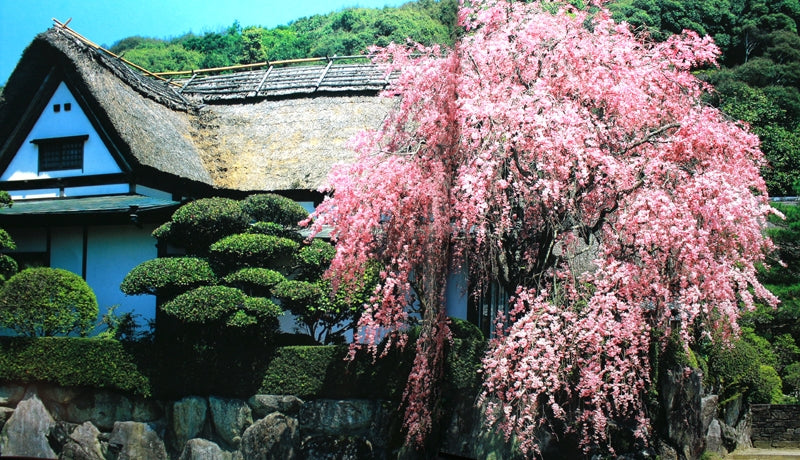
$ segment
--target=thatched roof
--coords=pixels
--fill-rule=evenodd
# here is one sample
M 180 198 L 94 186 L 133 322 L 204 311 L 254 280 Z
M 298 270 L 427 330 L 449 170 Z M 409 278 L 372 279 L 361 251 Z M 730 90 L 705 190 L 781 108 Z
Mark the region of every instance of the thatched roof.
M 136 178 L 151 174 L 162 175 L 161 183 L 177 179 L 184 183 L 234 191 L 268 191 L 319 188 L 334 163 L 352 161 L 354 154 L 348 147 L 348 140 L 360 130 L 377 128 L 392 104 L 392 100 L 376 97 L 378 92 L 387 86 L 386 75 L 379 67 L 369 64 L 337 64 L 266 69 L 215 76 L 198 77 L 177 85 L 145 77 L 118 60 L 88 45 L 57 27 L 37 36 L 28 48 L 8 82 L 0 104 L 0 164 L 6 166 L 57 83 L 64 80 L 93 117 L 95 124 L 117 151 L 113 152 Z

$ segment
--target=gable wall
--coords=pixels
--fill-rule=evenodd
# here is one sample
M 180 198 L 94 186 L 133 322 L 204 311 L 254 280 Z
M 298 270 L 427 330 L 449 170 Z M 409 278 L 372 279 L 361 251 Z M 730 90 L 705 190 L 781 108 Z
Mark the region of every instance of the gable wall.
M 0 176 L 0 180 L 7 181 L 96 175 L 123 172 L 120 168 L 87 117 L 66 85 L 62 81 L 56 90 L 8 167 Z M 84 166 L 82 170 L 49 171 L 38 173 L 38 148 L 31 140 L 84 135 L 89 136 L 84 145 Z M 71 110 L 65 111 L 65 104 L 71 104 Z M 53 108 L 57 103 L 61 110 L 57 112 Z M 47 191 L 40 191 L 39 195 L 47 194 Z

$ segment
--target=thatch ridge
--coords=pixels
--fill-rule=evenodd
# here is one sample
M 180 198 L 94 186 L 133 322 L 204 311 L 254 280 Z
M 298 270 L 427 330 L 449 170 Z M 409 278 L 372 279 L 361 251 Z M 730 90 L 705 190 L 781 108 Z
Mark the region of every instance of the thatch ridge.
M 16 151 L 9 139 L 23 136 L 38 108 L 31 105 L 31 95 L 40 94 L 44 99 L 58 81 L 65 80 L 92 115 L 100 132 L 131 168 L 132 177 L 152 177 L 161 184 L 171 183 L 176 179 L 197 189 L 217 188 L 220 193 L 235 192 L 314 190 L 320 187 L 334 163 L 353 162 L 355 154 L 349 146 L 349 139 L 361 130 L 379 128 L 393 101 L 376 95 L 388 85 L 386 70 L 372 64 L 350 64 L 334 62 L 329 65 L 283 67 L 192 78 L 181 88 L 144 76 L 121 61 L 84 43 L 62 30 L 53 28 L 38 36 L 27 49 L 10 79 L 0 104 L 0 152 L 6 157 Z

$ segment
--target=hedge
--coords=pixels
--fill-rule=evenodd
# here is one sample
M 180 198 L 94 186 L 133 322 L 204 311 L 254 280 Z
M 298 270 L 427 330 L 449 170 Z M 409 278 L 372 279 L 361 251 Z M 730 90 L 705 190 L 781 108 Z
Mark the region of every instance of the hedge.
M 135 357 L 124 348 L 122 343 L 115 340 L 68 337 L 42 337 L 38 338 L 18 337 L 0 337 L 0 381 L 6 381 L 23 383 L 36 382 L 45 382 L 64 386 L 89 387 L 124 391 L 133 393 L 146 397 L 151 395 L 151 386 L 149 380 L 137 367 Z
M 329 345 L 327 346 L 287 346 L 276 349 L 274 357 L 267 368 L 259 392 L 266 394 L 289 394 L 308 399 L 321 398 L 369 398 L 399 400 L 405 385 L 413 359 L 413 345 L 409 345 L 404 352 L 393 350 L 386 356 L 373 362 L 371 354 L 358 352 L 356 359 L 352 361 L 347 360 L 348 345 Z

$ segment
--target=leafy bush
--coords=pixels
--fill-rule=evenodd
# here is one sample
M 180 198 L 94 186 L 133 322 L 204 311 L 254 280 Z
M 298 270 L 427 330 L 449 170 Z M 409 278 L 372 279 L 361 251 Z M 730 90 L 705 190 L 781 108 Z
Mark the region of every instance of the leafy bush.
M 185 323 L 205 324 L 220 321 L 228 322 L 232 315 L 239 311 L 245 311 L 245 301 L 248 297 L 239 289 L 223 286 L 201 286 L 178 296 L 162 306 L 162 310 L 169 315 Z M 277 311 L 276 316 L 281 312 Z
M 258 234 L 238 234 L 226 237 L 215 243 L 209 249 L 209 257 L 215 268 L 219 267 L 224 272 L 243 267 L 262 267 L 266 265 L 278 266 L 285 265 L 299 245 L 290 239 Z
M 0 290 L 0 326 L 6 327 L 26 336 L 50 336 L 75 333 L 86 335 L 92 328 L 97 318 L 99 311 L 97 300 L 93 291 L 81 277 L 66 270 L 46 267 L 38 267 L 24 270 L 10 278 Z
M 274 290 L 274 296 L 280 299 L 282 306 L 293 313 L 300 315 L 304 313 L 306 309 L 319 303 L 322 295 L 322 292 L 316 284 L 306 281 L 292 280 L 288 280 L 277 285 Z
M 290 239 L 299 243 L 305 239 L 297 229 L 289 228 L 273 222 L 255 222 L 248 228 L 247 233 L 268 235 Z
M 238 201 L 225 198 L 216 197 L 200 199 L 183 205 L 173 213 L 170 225 L 160 227 L 154 231 L 154 236 L 160 239 L 164 239 L 180 247 L 184 247 L 191 254 L 204 254 L 210 245 L 223 237 L 245 231 L 250 223 L 250 219 L 242 210 Z
M 758 370 L 758 375 L 756 380 L 753 384 L 750 394 L 749 401 L 753 403 L 779 404 L 783 402 L 782 383 L 781 379 L 777 372 L 772 366 L 761 364 Z
M 0 254 L 0 282 L 4 281 L 12 276 L 17 273 L 19 268 L 17 262 L 9 256 L 5 254 Z
M 152 259 L 141 263 L 135 267 L 127 274 L 120 287 L 123 292 L 128 295 L 147 294 L 172 296 L 177 293 L 202 285 L 213 284 L 217 279 L 207 260 L 193 257 L 173 257 Z
M 329 345 L 327 346 L 289 346 L 278 348 L 273 358 L 266 369 L 259 392 L 267 394 L 290 394 L 305 398 L 367 398 L 399 400 L 409 372 L 412 358 L 408 351 L 400 352 L 394 349 L 385 357 L 375 363 L 369 353 L 359 352 L 354 360 L 346 360 L 348 353 L 348 347 L 344 345 Z
M 308 212 L 300 205 L 296 202 L 288 198 L 274 194 L 258 194 L 249 196 L 241 203 L 242 210 L 250 216 L 255 221 L 271 222 L 288 227 L 297 227 L 299 222 L 308 217 Z
M 0 337 L 0 381 L 11 381 L 23 383 L 34 382 L 46 382 L 66 386 L 104 388 L 131 392 L 145 397 L 151 395 L 151 386 L 148 378 L 139 371 L 133 355 L 127 351 L 120 342 L 114 340 L 62 337 L 25 338 L 21 337 Z
M 311 243 L 300 248 L 295 256 L 299 277 L 307 280 L 311 280 L 320 278 L 328 267 L 334 256 L 336 251 L 333 245 L 322 240 L 314 239 Z
M 449 389 L 454 393 L 461 394 L 466 391 L 476 394 L 481 384 L 480 372 L 483 357 L 487 343 L 480 329 L 467 321 L 456 318 L 450 318 L 450 324 L 453 340 L 446 348 L 445 372 L 444 377 Z M 447 397 L 447 390 L 444 396 Z
M 255 296 L 268 297 L 272 295 L 273 288 L 280 283 L 286 281 L 285 276 L 278 272 L 270 269 L 257 267 L 244 268 L 228 275 L 223 279 L 227 285 L 238 288 L 250 295 Z

